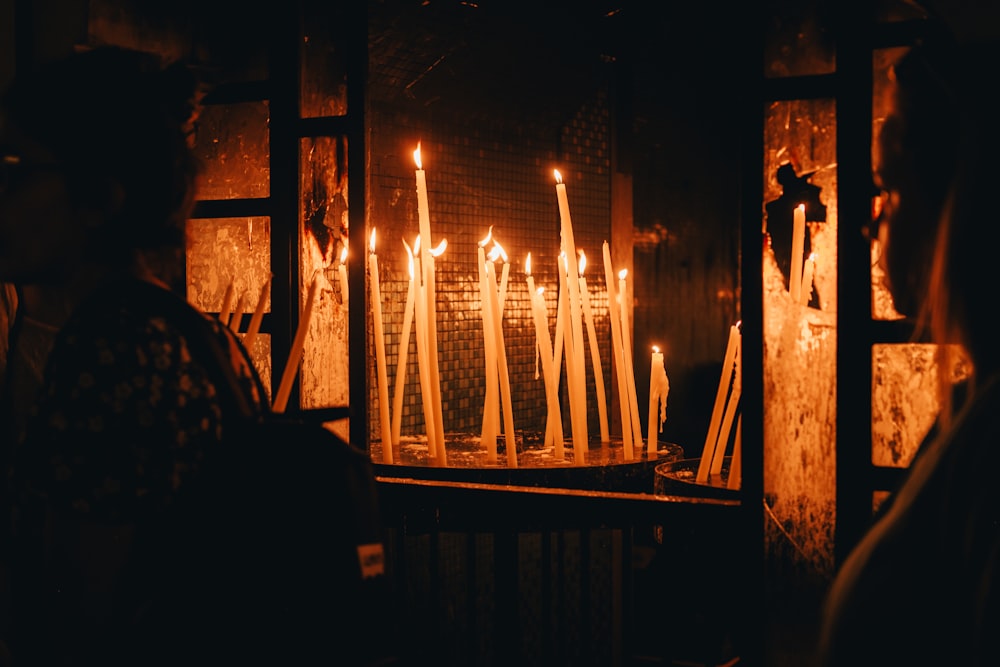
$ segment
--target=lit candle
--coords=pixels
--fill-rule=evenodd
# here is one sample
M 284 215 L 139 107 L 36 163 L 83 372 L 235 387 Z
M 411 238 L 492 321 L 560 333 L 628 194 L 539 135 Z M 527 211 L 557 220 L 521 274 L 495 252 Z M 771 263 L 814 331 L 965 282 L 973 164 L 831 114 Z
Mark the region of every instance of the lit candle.
M 223 325 L 228 325 L 231 313 L 231 309 L 233 304 L 233 299 L 235 291 L 235 284 L 234 286 L 235 276 L 230 281 L 224 293 L 223 302 L 220 309 L 219 320 Z
M 404 316 L 397 358 L 397 365 L 392 414 L 392 445 L 398 445 L 400 440 L 401 419 L 407 359 L 410 335 L 413 317 L 415 296 L 414 277 L 415 270 L 413 253 L 409 245 L 403 240 L 408 259 L 409 281 L 406 302 L 404 308 Z
M 669 390 L 669 381 L 665 371 L 664 362 L 664 356 L 657 346 L 653 346 L 651 358 L 648 419 L 647 428 L 647 457 L 651 460 L 657 456 L 658 432 L 662 431 L 662 425 L 665 420 L 667 397 Z
M 423 275 L 424 299 L 426 306 L 426 326 L 428 377 L 431 406 L 434 417 L 434 432 L 427 434 L 441 444 L 436 453 L 441 462 L 445 461 L 443 418 L 440 391 L 440 380 L 436 324 L 436 295 L 434 271 L 435 271 L 433 249 L 429 218 L 429 206 L 425 172 L 422 166 L 420 142 L 413 153 L 416 170 L 415 174 L 418 206 L 418 220 L 421 239 L 421 271 Z
M 303 310 L 300 316 L 298 325 L 291 349 L 280 382 L 278 390 L 273 401 L 272 408 L 274 412 L 283 413 L 286 408 L 301 359 L 305 338 L 309 328 L 314 301 L 318 290 L 318 284 L 319 270 L 314 275 Z
M 489 284 L 488 295 L 493 315 L 494 331 L 497 353 L 497 366 L 492 372 L 499 372 L 499 384 L 502 403 L 502 409 L 506 450 L 508 467 L 514 468 L 518 466 L 509 378 L 504 339 L 499 308 L 499 301 L 495 271 L 495 262 L 498 254 L 491 251 L 486 268 Z
M 252 351 L 253 344 L 258 334 L 264 313 L 265 306 L 269 292 L 271 282 L 273 277 L 273 273 L 269 273 L 268 277 L 263 284 L 260 290 L 258 300 L 247 331 L 243 339 L 243 344 L 248 351 Z
M 345 245 L 342 250 L 340 257 L 340 262 L 338 268 L 338 275 L 342 300 L 342 304 L 346 306 L 348 304 L 349 294 L 346 266 L 347 254 L 347 246 Z
M 585 363 L 582 316 L 579 289 L 579 279 L 576 262 L 571 259 L 577 257 L 566 186 L 559 171 L 554 170 L 557 198 L 560 215 L 562 251 L 565 256 L 570 307 L 569 311 L 571 327 L 566 328 L 572 339 L 572 347 L 566 345 L 568 381 L 577 384 L 575 392 L 571 391 L 571 415 L 575 410 L 582 413 L 582 419 L 573 419 L 574 427 L 574 442 L 577 442 L 577 431 L 579 427 L 581 440 L 585 446 L 588 441 L 587 423 Z
M 559 461 L 564 459 L 563 437 L 558 392 L 558 376 L 555 375 L 552 363 L 552 348 L 549 336 L 547 316 L 543 295 L 544 287 L 535 288 L 532 277 L 529 272 L 527 277 L 528 281 L 528 289 L 536 331 L 536 337 L 541 351 L 543 379 L 545 384 L 548 416 L 552 419 L 555 431 L 553 435 L 556 446 L 554 450 L 554 458 Z M 530 271 L 530 255 L 525 270 Z
M 376 231 L 373 227 L 370 237 L 369 267 L 371 290 L 371 305 L 373 317 L 376 354 L 380 422 L 382 442 L 383 462 L 389 464 L 393 463 L 392 446 L 392 435 L 388 389 L 384 334 L 381 302 L 379 273 L 377 257 L 375 251 Z
M 618 388 L 620 415 L 622 424 L 623 448 L 623 455 L 626 461 L 632 460 L 634 456 L 633 443 L 629 436 L 632 432 L 631 425 L 627 383 L 624 372 L 625 366 L 621 339 L 620 318 L 614 281 L 614 275 L 608 242 L 603 242 L 603 255 L 608 302 L 610 326 L 612 333 L 614 360 L 613 369 L 616 375 Z
M 622 337 L 622 346 L 630 416 L 632 431 L 631 435 L 636 453 L 642 450 L 643 440 L 638 410 L 631 342 L 629 323 L 629 310 L 625 305 L 625 299 L 629 293 L 626 281 L 628 270 L 624 269 L 619 272 L 619 288 L 618 292 L 620 322 Z
M 815 268 L 816 264 L 816 252 L 810 253 L 810 255 L 803 268 L 801 287 L 801 297 L 800 302 L 804 305 L 808 305 L 812 295 Z
M 610 443 L 610 438 L 607 413 L 606 397 L 602 366 L 595 326 L 589 295 L 589 291 L 584 274 L 586 263 L 586 256 L 580 249 L 579 272 L 579 282 L 584 318 L 587 327 L 593 371 L 595 380 L 595 389 L 598 406 L 601 443 Z
M 791 260 L 789 272 L 789 292 L 794 303 L 799 303 L 802 280 L 805 222 L 805 208 L 802 203 L 794 208 L 793 219 L 793 235 L 791 251 Z
M 710 419 L 710 423 L 706 437 L 696 477 L 696 483 L 706 483 L 717 444 L 720 426 L 731 382 L 737 348 L 740 336 L 739 323 L 731 326 L 715 401 Z
M 495 331 L 492 311 L 490 304 L 485 249 L 491 238 L 492 230 L 491 226 L 487 237 L 480 241 L 477 250 L 481 300 L 481 314 L 483 322 L 486 390 L 484 402 L 481 435 L 481 444 L 487 450 L 487 462 L 494 465 L 497 461 L 497 434 L 499 427 L 499 386 Z

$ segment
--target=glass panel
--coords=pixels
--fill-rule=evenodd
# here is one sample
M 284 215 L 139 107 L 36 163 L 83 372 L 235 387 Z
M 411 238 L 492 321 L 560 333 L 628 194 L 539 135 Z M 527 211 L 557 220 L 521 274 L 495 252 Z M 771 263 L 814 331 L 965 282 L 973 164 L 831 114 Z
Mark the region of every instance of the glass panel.
M 821 573 L 832 571 L 836 481 L 835 469 L 837 220 L 836 121 L 833 99 L 775 102 L 765 110 L 764 203 L 764 383 L 764 493 L 776 522 L 767 524 L 766 546 L 771 551 L 782 550 L 790 541 L 796 546 L 789 558 Z M 794 209 L 803 204 L 802 224 L 797 223 Z
M 347 66 L 344 48 L 350 41 L 337 34 L 337 28 L 345 23 L 344 17 L 330 17 L 332 4 L 322 3 L 321 11 L 311 3 L 305 3 L 304 11 L 301 59 L 301 116 L 306 117 L 341 116 L 347 114 Z
M 222 311 L 226 310 L 237 329 L 245 335 L 258 307 L 263 308 L 262 313 L 270 312 L 270 292 L 269 287 L 270 269 L 270 219 L 266 217 L 193 219 L 187 222 L 187 300 L 205 312 L 222 315 Z M 270 336 L 260 332 L 250 346 L 251 356 L 266 387 L 270 389 L 271 365 Z M 236 312 L 242 314 L 237 320 Z
M 349 368 L 348 303 L 344 303 L 340 285 L 340 269 L 343 250 L 348 247 L 348 219 L 347 144 L 344 138 L 319 137 L 301 140 L 301 172 L 300 196 L 302 216 L 300 226 L 301 303 L 305 304 L 314 279 L 317 285 L 304 344 L 300 374 L 301 385 L 301 408 L 313 408 L 347 405 L 349 398 Z M 346 258 L 347 264 L 365 259 L 366 253 L 361 250 L 349 249 Z M 336 423 L 338 435 L 346 436 L 349 426 L 346 419 Z
M 195 151 L 204 163 L 204 172 L 199 182 L 199 198 L 205 199 L 261 198 L 269 196 L 270 151 L 269 136 L 269 107 L 266 101 L 260 102 L 204 106 L 198 118 L 195 139 Z
M 938 346 L 929 344 L 873 345 L 872 410 L 872 461 L 874 465 L 890 467 L 908 467 L 922 442 L 934 424 L 942 407 L 941 392 L 951 385 L 967 378 L 969 369 L 959 362 L 952 366 L 946 378 L 941 375 L 942 365 L 951 363 L 938 357 Z
M 835 70 L 835 49 L 825 23 L 825 12 L 822 0 L 769 0 L 767 7 L 769 20 L 765 29 L 764 76 L 769 77 L 782 77 L 811 75 L 831 73 Z

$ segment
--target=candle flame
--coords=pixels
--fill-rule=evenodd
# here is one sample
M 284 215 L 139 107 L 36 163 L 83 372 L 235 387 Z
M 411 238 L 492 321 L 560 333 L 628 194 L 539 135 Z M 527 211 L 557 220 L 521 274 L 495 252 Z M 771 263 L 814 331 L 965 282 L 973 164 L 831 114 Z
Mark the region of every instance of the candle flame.
M 494 245 L 491 249 L 487 255 L 487 259 L 492 262 L 494 262 L 501 257 L 503 251 L 499 244 L 494 243 Z
M 539 286 L 536 290 L 536 293 L 540 296 L 542 295 L 545 289 L 543 286 Z
M 508 261 L 508 256 L 504 249 L 498 242 L 494 241 L 494 246 L 490 253 L 493 256 L 495 252 L 494 260 L 495 262 L 496 256 L 500 257 L 506 264 Z
M 531 254 L 530 251 L 527 255 L 525 262 L 525 274 L 529 276 L 531 275 Z
M 817 253 L 812 251 L 808 258 L 810 261 L 815 262 L 817 261 Z
M 584 272 L 586 265 L 586 258 L 585 254 L 583 250 L 579 250 L 578 252 L 580 256 L 578 267 L 578 271 L 580 276 L 582 276 Z
M 418 144 L 413 154 L 414 159 L 416 166 L 418 170 L 422 169 L 420 142 L 418 140 Z
M 659 353 L 660 351 L 659 347 L 657 345 L 653 345 L 652 347 L 653 353 Z
M 431 249 L 428 251 L 432 257 L 439 257 L 445 250 L 447 246 L 447 240 L 443 238 L 436 248 Z
M 493 225 L 490 225 L 487 236 L 485 238 L 478 242 L 479 247 L 485 247 L 489 242 L 491 240 L 492 236 Z
M 376 232 L 375 228 L 373 228 L 370 236 L 370 240 L 369 244 L 371 253 L 374 253 L 376 240 Z
M 561 184 L 563 181 L 561 174 L 558 169 L 553 169 L 555 179 L 558 184 Z
M 626 269 L 622 269 L 619 273 L 619 279 L 621 280 L 625 280 L 627 276 L 628 270 Z
M 407 245 L 408 257 L 408 269 L 409 277 L 411 281 L 414 279 L 415 272 L 414 263 L 414 258 L 412 253 Z
M 414 242 L 413 248 L 413 252 L 415 253 L 419 252 L 421 244 L 421 240 L 419 235 L 417 235 Z
M 346 263 L 347 255 L 347 246 L 345 245 L 342 250 L 340 257 L 340 261 L 342 265 Z

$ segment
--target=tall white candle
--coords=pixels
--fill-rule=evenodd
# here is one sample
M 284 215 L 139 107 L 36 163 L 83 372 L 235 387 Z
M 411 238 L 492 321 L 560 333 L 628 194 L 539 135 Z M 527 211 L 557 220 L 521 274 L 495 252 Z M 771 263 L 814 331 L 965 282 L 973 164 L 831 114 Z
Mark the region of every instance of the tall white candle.
M 377 256 L 375 252 L 376 236 L 376 231 L 373 227 L 370 238 L 369 266 L 371 289 L 371 307 L 373 316 L 374 340 L 376 351 L 377 378 L 378 388 L 380 423 L 382 442 L 383 462 L 389 464 L 393 463 L 391 422 L 389 401 L 385 347 L 380 288 L 380 282 Z
M 729 439 L 734 418 L 737 413 L 740 399 L 742 386 L 741 377 L 741 340 L 738 338 L 734 357 L 733 384 L 728 400 L 710 470 L 710 475 L 720 475 L 725 452 Z
M 554 341 L 554 347 L 552 361 L 555 377 L 561 377 L 562 367 L 563 346 L 565 335 L 565 321 L 567 317 L 565 305 L 565 273 L 561 270 L 557 272 L 559 276 L 559 285 L 556 297 L 556 323 Z M 550 415 L 547 421 L 545 440 L 545 447 L 554 446 L 561 452 L 565 444 L 563 440 L 555 441 L 556 428 L 554 422 L 554 417 Z M 562 432 L 562 424 L 560 415 L 559 431 Z
M 805 208 L 802 203 L 794 208 L 793 219 L 793 235 L 791 251 L 791 260 L 789 272 L 789 293 L 794 303 L 799 303 L 800 298 L 803 264 L 805 221 Z
M 273 273 L 269 273 L 260 290 L 256 306 L 248 327 L 248 330 L 244 336 L 243 343 L 248 351 L 252 351 L 253 344 L 258 334 L 261 325 L 267 299 L 270 289 L 270 285 L 273 278 Z
M 429 370 L 427 340 L 427 309 L 426 286 L 420 283 L 416 288 L 415 310 L 418 365 L 418 374 L 421 390 L 421 401 L 424 418 L 429 460 L 437 461 L 437 453 L 435 443 L 436 428 L 434 422 L 434 414 L 430 386 L 431 382 Z
M 440 465 L 447 465 L 443 418 L 443 408 L 441 390 L 436 319 L 436 304 L 432 297 L 435 293 L 435 266 L 436 258 L 442 254 L 447 246 L 447 240 L 442 240 L 437 246 L 429 251 L 430 270 L 427 275 L 429 280 L 428 285 L 427 319 L 428 325 L 428 354 L 431 383 L 430 387 L 433 403 L 437 460 Z
M 647 430 L 647 457 L 651 460 L 657 457 L 658 443 L 658 433 L 662 431 L 662 426 L 666 416 L 666 406 L 669 389 L 669 381 L 665 371 L 663 353 L 654 345 L 652 349 L 650 372 L 649 403 Z
M 617 292 L 614 281 L 614 275 L 608 242 L 606 240 L 603 244 L 603 255 L 610 324 L 614 357 L 613 367 L 617 380 L 620 413 L 623 442 L 623 455 L 626 461 L 632 460 L 634 457 L 633 440 L 628 436 L 632 433 L 627 382 L 625 375 L 625 364 L 622 346 L 619 310 Z
M 429 206 L 425 172 L 422 166 L 420 142 L 414 152 L 419 228 L 421 240 L 421 261 L 422 283 L 425 289 L 424 298 L 426 309 L 426 327 L 429 392 L 434 419 L 434 431 L 428 434 L 428 438 L 432 437 L 442 445 L 435 451 L 439 461 L 446 462 L 446 455 L 444 445 L 443 416 L 441 401 L 436 318 L 436 298 L 434 258 L 432 252 L 433 245 L 430 228 L 429 213 Z
M 637 401 L 631 338 L 629 323 L 629 310 L 625 305 L 625 300 L 629 293 L 627 285 L 627 268 L 619 271 L 619 312 L 621 323 L 625 377 L 627 385 L 629 408 L 632 431 L 633 446 L 637 453 L 642 450 L 643 439 Z
M 729 475 L 727 481 L 727 488 L 732 489 L 741 489 L 741 472 L 742 450 L 741 423 L 742 415 L 740 414 L 737 418 L 735 429 L 733 454 L 730 462 Z
M 345 245 L 342 250 L 338 270 L 338 276 L 340 287 L 341 301 L 344 306 L 348 305 L 349 293 L 346 268 L 347 254 L 347 246 Z
M 477 254 L 480 285 L 481 315 L 483 322 L 485 369 L 485 380 L 486 384 L 481 435 L 481 445 L 487 450 L 487 462 L 494 465 L 497 461 L 497 435 L 499 428 L 499 384 L 495 333 L 492 309 L 490 308 L 489 287 L 486 262 L 485 247 L 489 242 L 492 234 L 492 226 L 487 237 L 478 243 Z
M 719 430 L 732 378 L 736 353 L 740 335 L 739 328 L 739 323 L 731 326 L 723 361 L 720 379 L 707 433 L 696 477 L 696 483 L 706 483 L 707 481 L 718 440 Z
M 564 438 L 562 427 L 558 393 L 558 377 L 555 373 L 552 363 L 552 347 L 550 343 L 547 317 L 543 294 L 544 287 L 534 288 L 533 280 L 529 273 L 528 280 L 529 293 L 538 343 L 541 349 L 541 354 L 543 378 L 545 385 L 548 415 L 552 420 L 554 431 L 553 437 L 556 444 L 554 451 L 554 459 L 561 462 L 565 457 L 563 443 Z
M 493 314 L 494 330 L 497 352 L 497 369 L 499 373 L 499 384 L 502 403 L 502 409 L 507 460 L 508 467 L 514 468 L 518 465 L 512 408 L 509 377 L 503 332 L 500 320 L 499 302 L 494 259 L 487 263 L 487 275 L 489 282 L 488 296 Z
M 579 282 L 582 308 L 590 345 L 591 359 L 595 382 L 595 390 L 598 407 L 599 424 L 602 443 L 610 443 L 610 436 L 607 412 L 607 404 L 602 365 L 588 287 L 584 275 L 586 264 L 586 256 L 581 249 L 579 265 Z
M 406 250 L 408 260 L 409 280 L 406 301 L 404 308 L 404 316 L 397 358 L 397 365 L 392 414 L 392 445 L 398 445 L 400 441 L 402 405 L 403 401 L 408 350 L 414 311 L 415 295 L 414 276 L 415 272 L 413 252 L 408 244 L 403 239 L 403 244 Z
M 564 326 L 564 346 L 566 361 L 567 386 L 569 395 L 570 409 L 574 455 L 574 462 L 579 465 L 583 465 L 589 448 L 586 426 L 587 417 L 584 391 L 585 387 L 584 381 L 580 380 L 579 373 L 582 369 L 575 363 L 576 357 L 575 349 L 582 341 L 572 337 L 572 326 Z M 563 287 L 570 282 L 578 282 L 569 277 L 566 265 L 570 264 L 565 253 L 561 253 L 560 258 L 563 264 L 560 275 L 564 277 Z M 560 298 L 563 302 L 562 307 L 572 314 L 572 306 L 568 303 L 572 298 L 571 290 L 561 289 Z
M 296 332 L 280 382 L 278 390 L 272 402 L 273 412 L 282 413 L 286 410 L 292 387 L 297 373 L 303 350 L 305 338 L 309 328 L 314 303 L 318 290 L 318 283 L 319 271 L 317 271 L 312 280 L 305 304 L 300 316 Z
M 573 342 L 572 349 L 567 345 L 567 381 L 576 383 L 576 400 L 572 400 L 573 392 L 571 392 L 571 413 L 575 410 L 581 411 L 583 415 L 578 424 L 574 418 L 574 442 L 576 442 L 577 428 L 581 430 L 582 443 L 588 443 L 586 409 L 586 385 L 582 314 L 581 309 L 577 265 L 575 259 L 577 255 L 566 187 L 559 170 L 554 170 L 556 181 L 556 189 L 561 225 L 561 247 L 566 259 L 567 280 L 570 309 L 569 313 L 571 326 L 567 327 Z M 568 373 L 572 364 L 572 374 Z

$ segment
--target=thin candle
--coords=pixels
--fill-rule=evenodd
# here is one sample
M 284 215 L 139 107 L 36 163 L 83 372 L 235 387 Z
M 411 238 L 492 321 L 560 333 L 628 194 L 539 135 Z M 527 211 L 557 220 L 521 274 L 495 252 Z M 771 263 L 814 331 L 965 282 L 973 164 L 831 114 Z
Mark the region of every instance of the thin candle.
M 428 357 L 430 368 L 431 385 L 430 389 L 433 402 L 437 460 L 442 465 L 447 465 L 443 418 L 443 408 L 441 394 L 440 369 L 439 365 L 436 320 L 436 303 L 433 297 L 436 293 L 435 288 L 435 265 L 436 259 L 443 254 L 447 246 L 447 240 L 442 240 L 436 247 L 429 250 L 430 269 L 427 275 L 429 279 L 428 286 L 428 307 L 427 311 L 428 333 Z
M 814 252 L 810 254 L 803 268 L 801 286 L 800 303 L 807 306 L 811 299 L 813 288 L 814 274 L 816 266 L 816 260 L 817 254 Z
M 416 288 L 415 313 L 419 380 L 421 389 L 421 402 L 424 418 L 429 460 L 437 460 L 435 441 L 436 429 L 434 423 L 434 414 L 431 398 L 429 364 L 427 360 L 428 355 L 427 340 L 427 328 L 426 323 L 427 317 L 426 286 L 420 283 Z
M 629 323 L 629 311 L 624 302 L 628 294 L 627 281 L 627 268 L 619 271 L 619 311 L 622 334 L 622 347 L 623 351 L 625 376 L 627 385 L 629 407 L 632 430 L 631 435 L 636 453 L 642 449 L 642 441 L 641 424 L 639 418 L 631 343 L 631 337 Z
M 554 459 L 560 461 L 564 459 L 563 435 L 558 395 L 558 377 L 555 373 L 551 362 L 552 354 L 552 348 L 549 338 L 548 323 L 543 294 L 544 288 L 540 286 L 535 290 L 533 280 L 529 272 L 529 292 L 536 331 L 536 335 L 541 351 L 543 378 L 545 384 L 548 415 L 552 420 L 554 427 L 554 439 L 557 444 L 554 450 Z
M 565 292 L 565 273 L 558 270 L 559 280 L 559 286 L 556 297 L 556 321 L 552 361 L 555 377 L 560 378 L 562 371 L 563 346 L 565 335 L 565 328 L 566 310 L 564 306 L 565 300 L 563 296 Z M 565 446 L 561 439 L 554 444 L 555 432 L 555 426 L 551 415 L 547 421 L 545 440 L 545 446 L 553 445 L 561 449 Z M 561 417 L 558 430 L 562 431 Z
M 391 424 L 383 323 L 380 288 L 379 270 L 377 256 L 375 252 L 376 238 L 376 231 L 373 227 L 370 237 L 369 250 L 369 266 L 371 290 L 371 306 L 373 318 L 374 338 L 376 353 L 377 376 L 381 435 L 382 439 L 383 462 L 389 464 L 393 463 Z
M 627 381 L 625 377 L 625 366 L 622 346 L 619 309 L 614 280 L 614 275 L 608 242 L 603 242 L 603 255 L 608 302 L 610 326 L 612 333 L 612 339 L 614 358 L 613 368 L 617 379 L 620 415 L 623 440 L 623 455 L 626 461 L 634 459 L 633 441 L 628 435 L 632 433 L 628 394 Z
M 575 392 L 571 390 L 571 414 L 575 411 L 582 412 L 583 418 L 578 420 L 574 419 L 574 441 L 576 441 L 578 427 L 583 444 L 588 442 L 587 435 L 585 369 L 582 314 L 581 310 L 577 266 L 570 258 L 576 258 L 576 249 L 566 187 L 560 172 L 555 169 L 556 189 L 561 225 L 561 247 L 566 259 L 567 281 L 570 307 L 569 312 L 571 326 L 567 329 L 572 339 L 572 347 L 566 346 L 568 381 L 576 384 Z
M 243 315 L 245 310 L 247 297 L 246 292 L 242 292 L 239 297 L 233 309 L 233 313 L 229 319 L 229 323 L 230 329 L 234 332 L 238 332 L 241 324 Z
M 729 392 L 740 334 L 739 329 L 739 323 L 731 326 L 723 361 L 721 374 L 715 401 L 710 419 L 710 423 L 696 477 L 696 483 L 707 483 L 708 477 L 718 440 L 719 430 L 725 407 L 726 399 Z
M 598 405 L 599 423 L 602 443 L 610 443 L 610 437 L 607 412 L 606 397 L 602 366 L 598 344 L 596 329 L 592 312 L 588 288 L 584 273 L 586 265 L 586 257 L 584 252 L 580 249 L 579 272 L 579 281 L 583 312 L 589 339 L 592 365 L 594 376 L 596 397 Z
M 512 412 L 512 403 L 503 331 L 500 322 L 500 317 L 498 295 L 495 272 L 495 258 L 492 252 L 486 267 L 487 277 L 489 281 L 488 297 L 490 301 L 490 307 L 493 312 L 494 330 L 497 352 L 497 368 L 493 372 L 499 371 L 499 384 L 501 397 L 506 451 L 508 467 L 516 468 L 518 464 Z
M 252 351 L 253 344 L 258 334 L 262 321 L 271 282 L 273 278 L 273 273 L 269 273 L 260 290 L 255 310 L 251 318 L 248 329 L 243 338 L 243 344 L 248 351 Z
M 496 338 L 494 331 L 493 313 L 490 307 L 489 290 L 486 262 L 485 247 L 490 241 L 492 234 L 492 225 L 487 236 L 478 244 L 477 253 L 480 285 L 481 315 L 483 324 L 486 388 L 483 409 L 483 418 L 481 432 L 481 445 L 487 450 L 487 462 L 494 465 L 497 461 L 497 434 L 499 427 L 499 388 L 497 370 Z
M 805 209 L 804 204 L 800 204 L 794 208 L 793 217 L 793 235 L 791 251 L 791 260 L 789 272 L 789 293 L 794 303 L 799 303 L 802 280 L 805 222 Z
M 318 270 L 313 277 L 304 307 L 300 316 L 295 336 L 280 382 L 279 387 L 272 404 L 272 411 L 283 414 L 287 405 L 301 359 L 305 339 L 310 323 L 314 303 L 318 290 L 318 278 L 320 273 Z
M 740 399 L 742 386 L 741 377 L 741 340 L 737 339 L 734 361 L 732 389 L 727 404 L 712 462 L 710 471 L 710 475 L 720 475 L 723 460 L 734 418 L 737 412 Z
M 397 358 L 397 365 L 392 414 L 392 445 L 399 445 L 400 439 L 402 406 L 409 342 L 414 311 L 415 292 L 414 279 L 415 270 L 413 253 L 409 245 L 402 241 L 408 258 L 408 266 L 409 278 L 407 295 L 404 310 L 404 316 Z
M 576 355 L 575 348 L 582 342 L 578 339 L 574 340 L 572 333 L 572 326 L 564 326 L 564 347 L 566 359 L 567 386 L 569 394 L 570 410 L 574 456 L 574 462 L 582 466 L 585 462 L 586 451 L 589 447 L 586 426 L 587 415 L 586 410 L 585 396 L 580 395 L 585 387 L 584 381 L 579 378 L 579 373 L 582 369 L 575 363 Z M 560 299 L 563 303 L 562 307 L 572 315 L 573 310 L 569 301 L 573 298 L 569 289 L 561 289 Z M 565 253 L 561 253 L 560 257 L 563 267 L 560 273 L 564 281 L 560 286 L 564 287 L 568 282 L 577 282 L 570 279 L 566 267 L 569 263 Z
M 231 313 L 235 291 L 234 276 L 230 281 L 225 290 L 222 304 L 220 309 L 219 320 L 223 325 L 228 325 Z

